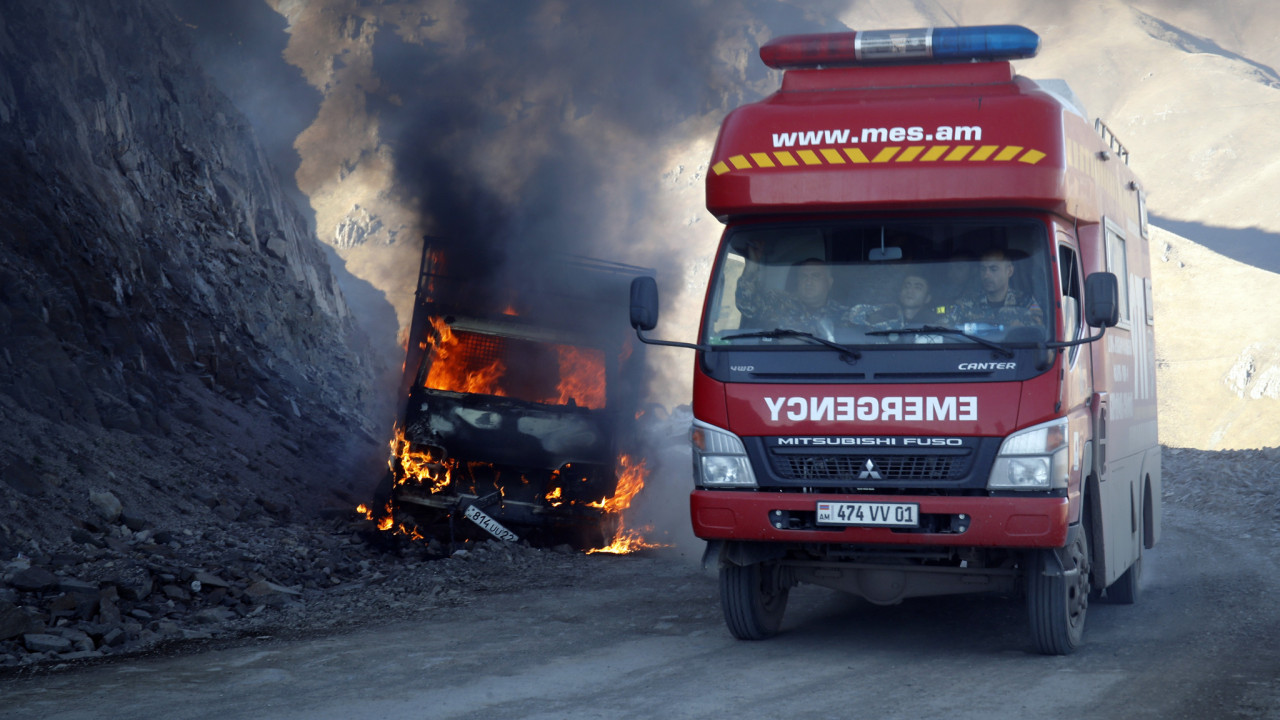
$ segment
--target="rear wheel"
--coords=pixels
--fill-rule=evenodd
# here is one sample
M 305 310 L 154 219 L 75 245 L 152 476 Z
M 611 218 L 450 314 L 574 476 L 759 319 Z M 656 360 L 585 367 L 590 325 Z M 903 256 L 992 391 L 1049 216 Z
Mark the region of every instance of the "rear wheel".
M 721 604 L 726 624 L 734 637 L 743 640 L 762 640 L 775 635 L 779 629 L 789 595 L 789 586 L 782 583 L 778 563 L 755 563 L 743 566 L 731 564 L 721 566 L 719 574 Z
M 1082 641 L 1090 591 L 1090 559 L 1087 535 L 1082 529 L 1074 537 L 1066 549 L 1061 563 L 1054 557 L 1057 551 L 1049 549 L 1034 551 L 1030 554 L 1027 582 L 1028 607 L 1033 639 L 1038 651 L 1044 654 L 1063 655 L 1071 653 Z

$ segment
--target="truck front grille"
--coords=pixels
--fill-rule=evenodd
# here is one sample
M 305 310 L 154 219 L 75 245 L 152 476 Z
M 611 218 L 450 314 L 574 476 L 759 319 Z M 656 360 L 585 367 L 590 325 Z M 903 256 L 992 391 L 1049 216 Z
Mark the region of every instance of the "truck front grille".
M 774 452 L 771 458 L 774 471 L 780 478 L 792 480 L 836 481 L 841 480 L 928 481 L 958 480 L 968 471 L 969 456 L 934 455 L 830 454 L 785 454 Z

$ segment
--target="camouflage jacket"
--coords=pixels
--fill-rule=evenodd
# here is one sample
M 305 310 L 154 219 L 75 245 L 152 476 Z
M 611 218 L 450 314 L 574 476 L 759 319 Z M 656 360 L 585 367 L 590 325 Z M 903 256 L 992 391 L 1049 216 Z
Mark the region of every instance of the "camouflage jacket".
M 830 339 L 834 327 L 848 325 L 844 320 L 848 308 L 829 299 L 825 305 L 815 309 L 784 292 L 761 287 L 756 278 L 744 277 L 738 283 L 735 295 L 736 306 L 743 315 L 742 326 L 768 330 L 776 328 L 793 329 L 817 334 Z
M 952 325 L 968 322 L 977 322 L 1001 325 L 1007 328 L 1024 326 L 1039 327 L 1044 326 L 1044 313 L 1033 296 L 1025 296 L 1010 288 L 1002 304 L 992 305 L 983 294 L 972 295 L 962 298 L 949 308 L 946 317 L 948 323 Z
M 922 307 L 912 319 L 905 318 L 901 306 L 894 304 L 860 304 L 852 307 L 846 315 L 846 323 L 856 327 L 863 326 L 876 330 L 893 330 L 924 325 L 935 325 L 947 322 L 946 307 Z

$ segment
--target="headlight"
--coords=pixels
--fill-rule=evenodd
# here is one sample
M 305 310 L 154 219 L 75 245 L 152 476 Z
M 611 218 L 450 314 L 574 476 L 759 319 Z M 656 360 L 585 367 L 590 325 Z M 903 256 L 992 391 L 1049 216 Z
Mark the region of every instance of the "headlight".
M 699 487 L 756 487 L 756 481 L 743 444 L 739 436 L 694 419 L 690 435 L 693 453 L 694 477 L 695 485 Z
M 1004 440 L 990 474 L 987 486 L 989 490 L 1047 490 L 1066 487 L 1068 478 L 1067 435 L 1067 419 L 1061 418 L 1014 433 Z

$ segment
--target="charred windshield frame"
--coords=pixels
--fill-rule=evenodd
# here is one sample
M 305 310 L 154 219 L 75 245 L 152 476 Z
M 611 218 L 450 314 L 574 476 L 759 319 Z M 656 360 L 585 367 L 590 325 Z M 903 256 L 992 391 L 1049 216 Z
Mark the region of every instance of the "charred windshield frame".
M 1038 350 L 1041 355 L 1058 333 L 1054 246 L 1045 217 L 1026 215 L 977 215 L 745 224 L 730 229 L 713 279 L 699 344 L 735 352 L 780 351 L 831 353 L 828 348 L 782 331 L 799 331 L 860 351 L 968 350 L 1008 359 L 1010 349 Z M 1003 281 L 1008 289 L 1004 302 L 991 301 Z M 921 332 L 930 327 L 946 327 L 950 332 Z M 1026 365 L 1044 365 L 1027 357 Z

